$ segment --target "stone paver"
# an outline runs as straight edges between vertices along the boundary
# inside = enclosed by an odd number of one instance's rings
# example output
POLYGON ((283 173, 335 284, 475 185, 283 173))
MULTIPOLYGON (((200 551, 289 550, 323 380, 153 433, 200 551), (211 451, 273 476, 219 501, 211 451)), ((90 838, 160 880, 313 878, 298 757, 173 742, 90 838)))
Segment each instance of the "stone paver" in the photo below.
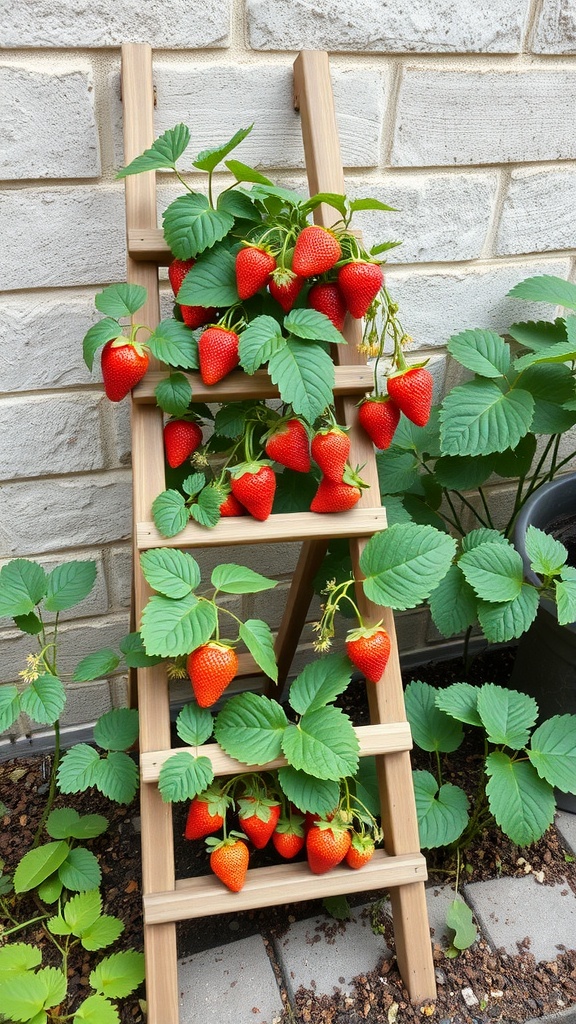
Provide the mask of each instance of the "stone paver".
POLYGON ((446 914, 451 903, 456 899, 465 902, 459 894, 455 895, 454 889, 449 885, 444 886, 429 886, 426 890, 426 899, 430 929, 433 943, 445 949, 449 947, 454 933, 449 930, 446 924, 446 914))
POLYGON ((556 816, 555 823, 558 830, 566 843, 576 855, 576 814, 570 813, 563 811, 558 811, 556 816))
POLYGON ((180 1024, 204 1024, 216 1020, 221 1024, 249 1021, 253 1024, 275 1024, 282 1012, 282 1001, 273 970, 261 936, 257 935, 224 946, 200 953, 179 961, 179 990, 180 1024))

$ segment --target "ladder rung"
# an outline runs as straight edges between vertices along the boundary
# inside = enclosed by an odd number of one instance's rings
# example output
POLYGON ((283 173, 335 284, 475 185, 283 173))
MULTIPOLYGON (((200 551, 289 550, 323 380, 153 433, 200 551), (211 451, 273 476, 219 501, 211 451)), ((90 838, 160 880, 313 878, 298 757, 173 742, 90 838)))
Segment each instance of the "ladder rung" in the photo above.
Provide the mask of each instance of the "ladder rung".
MULTIPOLYGON (((173 755, 187 750, 195 756, 200 748, 202 756, 210 758, 216 776, 222 776, 244 772, 263 772, 285 766, 287 762, 285 757, 281 756, 263 765, 245 765, 225 753, 218 744, 204 744, 201 748, 187 747, 156 751, 145 752, 140 755, 140 765, 141 779, 143 783, 157 782, 162 765, 173 755)), ((360 757, 406 751, 412 749, 412 738, 408 722, 400 722, 355 727, 360 746, 360 757)))
MULTIPOLYGON (((234 370, 215 385, 205 385, 199 373, 193 372, 185 374, 192 388, 193 401, 204 402, 228 402, 255 399, 265 399, 276 398, 280 395, 277 386, 273 384, 266 370, 258 370, 253 375, 249 375, 240 370, 234 370)), ((374 378, 372 367, 365 365, 344 365, 335 367, 335 383, 333 391, 335 395, 359 395, 372 391, 374 378)), ((166 371, 150 370, 143 379, 132 391, 133 400, 139 404, 156 404, 155 389, 160 381, 166 377, 166 371)))
POLYGON ((162 228, 129 228, 127 232, 127 247, 130 258, 135 261, 155 262, 159 265, 167 266, 172 262, 173 258, 171 251, 164 238, 162 228))
POLYGON ((335 868, 323 875, 312 874, 306 862, 280 864, 248 871, 244 888, 238 893, 232 893, 213 875, 177 880, 175 891, 152 893, 143 896, 144 921, 147 926, 269 906, 322 898, 343 893, 351 893, 391 887, 425 881, 427 877, 426 861, 420 853, 389 856, 382 850, 377 850, 372 859, 361 870, 352 870, 346 866, 335 868))
POLYGON ((203 547, 278 542, 299 541, 330 538, 368 537, 386 528, 387 524, 385 508, 355 508, 343 513, 320 513, 307 512, 272 514, 262 525, 261 531, 256 529, 256 521, 249 516, 222 518, 214 528, 203 527, 195 522, 189 522, 183 530, 174 537, 167 538, 160 533, 153 522, 136 523, 136 537, 138 550, 163 547, 171 548, 203 547))

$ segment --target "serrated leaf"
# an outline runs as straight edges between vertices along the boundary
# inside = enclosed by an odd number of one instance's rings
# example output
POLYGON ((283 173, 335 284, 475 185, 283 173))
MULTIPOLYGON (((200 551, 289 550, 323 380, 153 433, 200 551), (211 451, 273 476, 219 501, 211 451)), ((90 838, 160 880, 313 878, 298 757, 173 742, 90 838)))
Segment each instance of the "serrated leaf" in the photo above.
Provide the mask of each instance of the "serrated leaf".
POLYGON ((92 852, 82 847, 77 847, 70 850, 66 858, 58 869, 58 875, 64 886, 71 891, 80 892, 96 888, 101 884, 101 871, 98 860, 92 852))
POLYGON ((69 852, 69 847, 67 843, 62 841, 55 841, 43 845, 29 851, 20 860, 14 874, 14 889, 16 893, 29 892, 61 867, 69 852))
POLYGON ((61 681, 53 675, 47 673, 40 676, 26 687, 20 694, 20 709, 36 722, 44 724, 53 724, 60 716, 66 703, 66 695, 64 687, 61 681))
POLYGON ((16 625, 21 631, 30 635, 37 635, 42 631, 43 625, 41 620, 34 612, 30 612, 25 615, 14 616, 14 621, 16 625))
POLYGON ((450 566, 446 575, 432 593, 429 599, 429 605, 433 621, 436 627, 446 638, 464 631, 476 621, 477 615, 477 601, 474 592, 466 580, 458 565, 454 564, 450 566))
POLYGON ((460 787, 447 783, 439 787, 433 776, 427 771, 420 770, 413 772, 414 789, 420 841, 421 847, 426 849, 444 846, 456 841, 464 830, 468 822, 468 799, 465 793, 460 787))
POLYGON ((414 680, 406 687, 405 694, 406 713, 415 743, 425 751, 452 752, 460 746, 464 738, 464 734, 460 724, 443 711, 436 705, 437 689, 429 684, 418 680, 414 680))
POLYGON ((352 672, 349 660, 344 654, 334 653, 307 664, 290 686, 289 702, 294 711, 300 715, 316 710, 334 701, 346 688, 350 682, 352 672))
POLYGON ((452 389, 444 400, 440 411, 442 449, 445 454, 456 455, 484 455, 515 447, 519 441, 529 430, 534 412, 534 400, 529 393, 518 388, 503 392, 493 380, 475 379, 452 389))
POLYGON ((83 891, 72 897, 67 901, 64 907, 64 919, 67 926, 72 933, 80 937, 86 929, 93 925, 102 912, 102 899, 99 889, 94 889, 83 891))
POLYGON ((155 140, 151 147, 147 149, 117 173, 117 178, 123 178, 132 174, 159 169, 173 169, 177 161, 185 151, 189 144, 190 134, 188 127, 184 123, 180 123, 165 132, 155 140))
POLYGON ((214 733, 217 741, 228 754, 246 764, 264 764, 278 757, 282 750, 282 737, 288 724, 288 720, 282 708, 277 702, 262 695, 247 692, 230 698, 216 718, 214 733))
POLYGON ((328 205, 339 211, 343 219, 346 215, 347 200, 345 195, 338 193, 323 192, 316 193, 307 200, 300 204, 301 211, 307 214, 313 211, 322 204, 328 205))
POLYGON ((539 301, 561 306, 572 309, 576 309, 576 285, 554 275, 538 275, 524 280, 513 287, 507 294, 515 298, 525 299, 532 302, 539 301))
POLYGON ((10 728, 20 713, 20 695, 16 686, 7 684, 0 686, 0 733, 10 728))
POLYGON ((95 838, 107 830, 108 822, 104 816, 95 814, 81 816, 74 808, 60 808, 52 811, 48 817, 46 824, 46 830, 52 839, 64 839, 71 838, 82 839, 95 838))
POLYGON ((458 564, 467 581, 481 600, 491 602, 501 602, 510 601, 520 594, 523 582, 523 559, 510 543, 504 544, 490 541, 479 545, 461 555, 458 564))
POLYGON ((508 372, 510 365, 510 347, 497 333, 489 330, 476 329, 464 331, 451 337, 448 342, 447 347, 450 354, 464 367, 483 377, 490 378, 496 378, 504 375, 508 372))
POLYGON ((427 424, 423 427, 418 426, 410 421, 406 416, 402 415, 394 436, 394 448, 402 448, 415 453, 437 459, 441 454, 439 433, 440 429, 439 420, 439 407, 433 406, 427 424))
POLYGON ((406 451, 393 445, 388 449, 377 453, 376 458, 380 490, 383 497, 407 491, 418 481, 420 474, 420 462, 412 451, 406 451))
POLYGON ((498 751, 490 754, 486 760, 486 772, 489 778, 486 788, 490 809, 497 823, 505 834, 515 843, 520 846, 525 846, 539 839, 552 823, 555 811, 555 801, 553 789, 547 782, 539 777, 534 766, 527 761, 513 761, 507 754, 498 751))
POLYGON ((79 603, 88 596, 94 585, 97 570, 95 561, 71 561, 56 567, 48 576, 45 606, 47 610, 56 612, 68 609, 79 603))
POLYGON ((566 326, 562 317, 553 322, 547 321, 530 321, 516 323, 507 328, 507 333, 522 346, 536 351, 547 347, 552 344, 566 340, 566 326))
POLYGON ((40 899, 47 904, 55 904, 62 894, 63 886, 56 871, 37 887, 37 892, 40 899))
POLYGON ((139 727, 139 716, 136 708, 113 708, 99 717, 94 727, 94 740, 102 749, 120 751, 127 750, 134 745, 138 737, 139 727))
POLYGON ((92 325, 84 337, 83 342, 83 358, 86 365, 90 371, 92 371, 95 356, 98 349, 109 341, 118 338, 122 333, 122 329, 117 319, 107 317, 92 325))
POLYGON ((175 657, 188 654, 210 639, 216 627, 217 619, 216 610, 210 602, 198 600, 192 593, 183 598, 176 600, 157 595, 153 595, 144 609, 142 616, 141 633, 147 653, 160 655, 164 657, 175 657))
POLYGON ((517 749, 524 747, 528 741, 530 730, 535 724, 538 713, 538 707, 536 701, 528 695, 487 682, 480 688, 477 699, 477 710, 486 731, 489 742, 517 749))
POLYGON ((58 770, 58 784, 62 793, 74 793, 82 791, 95 784, 96 772, 100 758, 98 752, 87 744, 80 743, 67 750, 61 760, 58 770))
POLYGON ((212 585, 218 590, 231 594, 246 594, 257 593, 272 589, 277 586, 277 581, 271 580, 247 567, 229 563, 222 563, 214 568, 211 577, 212 585))
POLYGON ((342 344, 346 341, 329 318, 316 310, 307 308, 297 308, 290 311, 284 320, 284 328, 291 334, 301 339, 323 341, 334 344, 342 344))
POLYGON ((272 181, 256 170, 241 162, 236 160, 225 161, 225 165, 235 177, 238 182, 250 182, 268 185, 273 185, 272 181))
POLYGON ((73 682, 86 682, 102 678, 115 670, 121 660, 113 649, 103 649, 84 658, 76 667, 72 676, 73 682))
POLYGON ((164 802, 177 802, 192 799, 207 788, 213 780, 214 774, 212 764, 209 758, 205 756, 196 757, 186 751, 182 751, 168 758, 161 767, 159 775, 158 787, 164 802))
POLYGON ((80 1005, 76 1011, 73 1018, 74 1024, 119 1024, 120 1018, 116 1007, 107 999, 101 995, 96 994, 87 997, 80 1005))
POLYGON ((81 937, 81 943, 84 949, 91 951, 102 949, 107 947, 117 940, 124 930, 124 923, 119 919, 110 915, 102 915, 93 925, 85 930, 81 937))
POLYGON ((125 998, 141 984, 145 977, 144 962, 144 954, 129 950, 110 955, 102 960, 90 974, 90 984, 97 992, 110 998, 119 999, 125 998))
POLYGON ((129 634, 121 640, 119 645, 125 659, 127 666, 131 668, 139 668, 150 667, 160 663, 163 659, 157 656, 152 657, 146 654, 143 644, 141 636, 139 632, 134 632, 129 634))
POLYGON ((163 595, 170 598, 181 598, 195 590, 199 586, 201 579, 200 569, 195 559, 189 553, 174 549, 153 549, 141 554, 140 563, 144 577, 153 589, 163 595))
POLYGON ((466 724, 477 726, 482 726, 482 721, 477 709, 477 700, 479 692, 479 688, 468 683, 463 682, 454 684, 437 691, 435 699, 436 707, 455 719, 466 724))
POLYGON ((295 338, 289 338, 284 346, 270 357, 268 368, 272 382, 278 386, 282 400, 292 406, 294 412, 312 423, 333 401, 334 365, 328 353, 318 343, 301 341, 295 338))
POLYGON ((565 625, 576 621, 576 579, 569 575, 567 571, 569 567, 565 567, 561 573, 562 579, 555 581, 555 597, 557 608, 557 614, 559 625, 565 625))
POLYGON ((240 364, 245 371, 251 375, 261 366, 269 361, 272 356, 286 345, 286 340, 282 334, 280 324, 272 316, 262 315, 255 318, 239 336, 239 350, 240 364))
POLYGON ((188 496, 194 496, 200 492, 206 484, 206 476, 202 473, 192 473, 182 481, 182 488, 188 496))
POLYGON ((501 453, 496 453, 492 456, 495 473, 505 478, 520 477, 526 476, 530 469, 536 449, 537 443, 534 433, 530 432, 520 440, 514 449, 508 449, 501 453))
POLYGON ((158 406, 170 416, 180 417, 187 411, 192 398, 192 389, 188 379, 183 373, 177 372, 161 380, 157 385, 154 392, 158 406))
POLYGON ((360 565, 365 578, 362 584, 366 596, 375 603, 398 610, 414 607, 429 597, 448 571, 456 550, 456 544, 454 540, 432 527, 411 523, 394 525, 370 538, 361 556, 360 565))
POLYGON ((203 253, 188 273, 178 293, 178 300, 181 304, 192 305, 223 307, 233 305, 239 301, 236 284, 235 259, 231 252, 223 245, 215 245, 211 250, 203 253))
POLYGON ((138 786, 138 769, 136 764, 129 755, 121 751, 112 751, 105 757, 99 759, 95 773, 95 785, 103 795, 120 804, 129 804, 135 796, 138 786))
POLYGON ((20 942, 13 942, 0 947, 0 984, 2 984, 12 976, 22 975, 40 965, 42 957, 40 949, 36 946, 20 942))
POLYGON ((31 612, 45 595, 47 586, 47 577, 42 567, 33 561, 21 558, 17 558, 7 563, 0 570, 0 617, 8 616, 13 617, 31 612))
POLYGON ((189 519, 189 512, 186 506, 184 497, 181 493, 173 489, 169 489, 160 493, 154 500, 152 504, 152 512, 154 523, 161 534, 165 537, 169 538, 176 535, 184 529, 189 519))
POLYGON ((246 646, 256 663, 265 675, 274 682, 278 682, 278 667, 276 661, 274 647, 274 637, 269 625, 262 620, 254 619, 248 619, 239 625, 239 637, 246 646))
POLYGON ((450 904, 446 913, 446 925, 455 932, 452 942, 453 946, 460 950, 467 949, 475 942, 478 937, 478 932, 473 922, 472 911, 462 899, 454 899, 450 904))
POLYGON ((147 338, 147 344, 153 356, 162 362, 175 367, 183 367, 189 369, 198 369, 198 361, 197 342, 191 330, 183 323, 173 318, 166 318, 160 322, 153 333, 147 338))
POLYGON ((147 298, 147 289, 139 284, 116 283, 108 286, 97 294, 94 301, 97 309, 107 317, 118 319, 131 316, 143 306, 147 298))
POLYGON ((482 527, 471 531, 463 537, 461 542, 462 548, 462 552, 470 551, 484 544, 489 543, 500 544, 506 546, 509 542, 500 531, 482 527))
POLYGON ((538 591, 529 584, 523 584, 519 594, 511 601, 500 603, 490 603, 479 600, 477 609, 479 622, 486 637, 492 643, 503 643, 515 638, 519 638, 530 626, 536 617, 538 609, 538 591))
MULTIPOLYGON (((234 218, 223 210, 210 207, 208 200, 204 195, 197 193, 181 195, 165 209, 163 216, 163 230, 165 239, 174 256, 182 260, 194 258, 224 238, 234 223, 234 218)), ((179 292, 178 300, 183 304, 186 300, 179 292)))
POLYGON ((229 141, 218 147, 207 149, 202 151, 193 162, 193 166, 209 173, 213 171, 217 165, 245 139, 252 132, 253 124, 244 129, 238 130, 229 141))
POLYGON ((514 362, 514 369, 519 372, 533 366, 542 364, 553 363, 564 363, 576 359, 576 347, 574 343, 568 341, 566 342, 560 342, 544 350, 528 353, 517 358, 514 362))
POLYGON ((247 193, 237 189, 231 189, 223 192, 219 195, 217 203, 218 208, 223 210, 231 215, 237 220, 257 224, 261 224, 261 215, 260 211, 247 193))
POLYGON ((558 574, 567 561, 568 553, 564 545, 533 525, 529 525, 526 531, 525 538, 526 551, 533 571, 541 576, 550 577, 558 574))
POLYGON ((199 493, 197 502, 190 507, 190 513, 193 519, 201 525, 208 528, 214 527, 218 522, 220 518, 220 506, 222 498, 217 489, 209 485, 199 493))
POLYGON ((180 711, 176 720, 176 730, 179 737, 183 742, 192 746, 198 746, 202 744, 212 735, 214 724, 213 716, 208 708, 201 708, 195 703, 188 703, 180 711))
POLYGON ((358 766, 359 743, 351 722, 341 709, 328 705, 304 714, 297 725, 289 725, 282 736, 282 748, 289 763, 298 770, 306 771, 321 779, 331 779, 335 781, 344 776, 354 775, 358 766))
POLYGON ((495 456, 455 456, 442 456, 436 460, 434 469, 437 479, 441 486, 449 489, 462 491, 476 489, 484 483, 494 470, 495 456))
POLYGON ((46 923, 48 930, 55 935, 68 935, 72 934, 72 930, 62 915, 56 915, 48 920, 46 923))
POLYGON ((539 776, 563 792, 576 793, 576 716, 571 714, 553 716, 544 722, 533 732, 527 753, 530 761, 537 771, 539 776))
POLYGON ((24 986, 21 978, 12 978, 2 985, 2 1013, 7 1015, 4 1019, 32 1024, 36 1024, 47 1019, 45 1010, 58 1005, 66 997, 67 981, 65 976, 61 971, 51 967, 46 967, 33 974, 28 972, 24 986))

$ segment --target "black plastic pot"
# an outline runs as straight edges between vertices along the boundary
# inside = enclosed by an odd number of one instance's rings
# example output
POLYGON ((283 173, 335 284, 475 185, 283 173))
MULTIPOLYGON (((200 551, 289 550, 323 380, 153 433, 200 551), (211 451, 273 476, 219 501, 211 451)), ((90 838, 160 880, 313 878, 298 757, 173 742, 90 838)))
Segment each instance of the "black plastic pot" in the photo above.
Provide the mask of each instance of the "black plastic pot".
MULTIPOLYGON (((536 620, 527 632, 519 639, 518 652, 510 683, 511 687, 535 697, 540 710, 540 720, 567 713, 576 714, 576 622, 562 626, 558 624, 555 605, 548 600, 541 600, 536 620)), ((559 478, 539 488, 526 503, 518 517, 514 533, 514 544, 523 558, 526 578, 535 583, 541 582, 531 569, 525 547, 526 530, 532 525, 552 535, 568 547, 570 564, 575 564, 574 555, 576 548, 576 472, 559 478)), ((576 813, 576 796, 556 791, 557 805, 564 810, 576 813)))

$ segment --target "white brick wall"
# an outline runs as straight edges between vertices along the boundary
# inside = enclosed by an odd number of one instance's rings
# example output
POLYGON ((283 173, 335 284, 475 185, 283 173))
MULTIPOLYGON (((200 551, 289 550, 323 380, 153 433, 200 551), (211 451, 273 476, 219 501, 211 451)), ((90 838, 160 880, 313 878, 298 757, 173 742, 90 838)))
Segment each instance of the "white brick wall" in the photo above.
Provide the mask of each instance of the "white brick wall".
MULTIPOLYGON (((130 594, 131 471, 128 402, 113 406, 103 397, 98 366, 89 374, 81 358, 81 339, 98 316, 92 301, 103 285, 125 278, 124 196, 114 173, 122 163, 122 110, 119 87, 120 43, 145 39, 155 48, 156 132, 183 120, 192 128, 192 144, 182 166, 189 169, 192 156, 254 121, 255 128, 237 155, 290 187, 303 187, 303 154, 299 116, 292 108, 292 62, 299 48, 329 49, 338 124, 348 193, 374 196, 398 208, 398 213, 365 213, 356 221, 368 243, 402 237, 405 243, 390 254, 387 280, 417 351, 431 355, 438 384, 447 372, 443 349, 450 334, 474 325, 503 330, 512 320, 554 313, 505 297, 514 283, 531 274, 550 273, 576 280, 573 215, 576 186, 576 10, 573 0, 493 0, 487 9, 469 0, 365 0, 328 0, 315 6, 302 0, 147 0, 100 0, 88 7, 79 0, 18 0, 3 11, 0 45, 0 220, 0 562, 18 556, 37 558, 49 568, 68 558, 96 558, 97 586, 87 602, 63 616, 75 659, 104 643, 114 645, 127 629, 130 594)), ((298 555, 295 545, 248 548, 199 554, 204 579, 218 561, 239 561, 287 583, 298 555)), ((82 722, 125 698, 125 680, 120 670, 108 680, 71 690, 66 722, 82 722)), ((30 644, 5 620, 0 621, 0 682, 16 679, 30 644)), ((397 618, 403 653, 439 640, 425 613, 416 610, 397 618)), ((158 188, 162 205, 177 194, 167 177, 158 188)), ((267 606, 260 596, 243 603, 244 612, 267 606)), ((279 618, 282 588, 267 601, 279 618)), ((163 286, 163 309, 169 315, 172 300, 163 286)), ((297 663, 303 663, 308 633, 297 663)))

